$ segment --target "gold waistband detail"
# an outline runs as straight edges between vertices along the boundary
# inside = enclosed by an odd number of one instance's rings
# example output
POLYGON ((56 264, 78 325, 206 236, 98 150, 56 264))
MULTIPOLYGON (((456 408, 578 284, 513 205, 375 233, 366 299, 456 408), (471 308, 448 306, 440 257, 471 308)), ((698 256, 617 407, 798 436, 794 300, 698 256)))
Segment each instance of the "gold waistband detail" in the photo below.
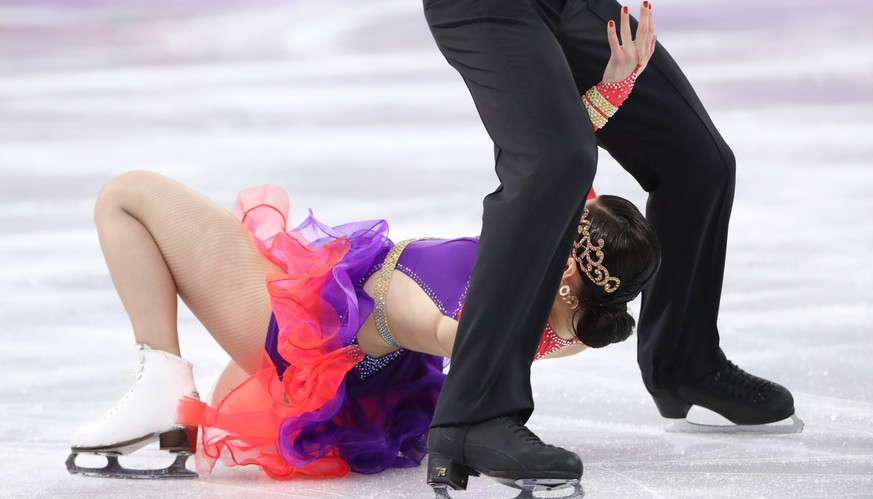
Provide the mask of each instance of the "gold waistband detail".
POLYGON ((374 301, 374 319, 378 332, 385 342, 390 346, 398 348, 403 348, 396 340, 390 330, 388 323, 386 312, 387 293, 391 278, 398 262, 400 255, 407 245, 415 241, 441 239, 433 237, 422 237, 404 240, 394 245, 387 254, 380 270, 380 275, 378 276, 373 297, 374 301))

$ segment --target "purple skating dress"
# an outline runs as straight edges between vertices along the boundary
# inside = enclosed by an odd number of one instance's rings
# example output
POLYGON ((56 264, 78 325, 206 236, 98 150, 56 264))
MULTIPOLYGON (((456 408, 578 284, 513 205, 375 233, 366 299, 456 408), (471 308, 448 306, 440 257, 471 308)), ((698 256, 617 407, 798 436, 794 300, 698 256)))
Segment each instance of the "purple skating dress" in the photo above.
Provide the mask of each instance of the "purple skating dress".
MULTIPOLYGON (((391 467, 417 467, 426 453, 426 434, 444 378, 444 358, 402 349, 376 358, 364 354, 345 376, 345 400, 338 412, 342 425, 334 424, 337 414, 328 421, 325 415, 305 425, 285 454, 294 456, 295 462, 304 462, 323 453, 327 448, 334 447, 350 466, 351 471, 362 473, 376 473, 391 467)), ((405 247, 397 263, 396 270, 404 273, 420 286, 444 315, 456 319, 462 306, 474 263, 478 238, 459 239, 414 241, 405 247)), ((385 237, 379 250, 373 254, 373 262, 348 269, 358 300, 358 330, 373 310, 373 298, 363 291, 363 285, 370 276, 381 269, 383 260, 394 243, 385 237)), ((281 378, 289 363, 277 351, 279 328, 274 314, 270 324, 265 347, 281 378)), ((353 223, 356 228, 368 227, 360 237, 383 238, 385 234, 370 232, 369 227, 380 225, 384 220, 353 223)), ((348 343, 357 343, 353 336, 348 343)), ((353 229, 349 237, 355 237, 353 229)))
MULTIPOLYGON (((260 369, 229 393, 215 408, 190 399, 181 402, 178 422, 202 427, 201 462, 205 456, 210 469, 225 449, 224 464, 257 465, 275 479, 302 476, 340 476, 350 471, 374 474, 391 467, 417 467, 426 454, 426 435, 444 379, 444 358, 403 349, 375 358, 365 355, 356 343, 356 333, 374 309, 374 299, 363 290, 363 283, 380 268, 394 243, 387 237, 388 225, 384 220, 362 221, 331 227, 321 223, 310 213, 304 222, 291 230, 285 229, 289 202, 283 189, 270 185, 240 192, 233 212, 252 232, 254 244, 286 273, 268 275, 267 284, 273 310, 260 369)), ((459 318, 475 260, 478 238, 414 241, 404 248, 395 267, 415 281, 446 317, 459 318)), ((548 327, 538 353, 549 353, 577 342, 560 339, 548 327)))

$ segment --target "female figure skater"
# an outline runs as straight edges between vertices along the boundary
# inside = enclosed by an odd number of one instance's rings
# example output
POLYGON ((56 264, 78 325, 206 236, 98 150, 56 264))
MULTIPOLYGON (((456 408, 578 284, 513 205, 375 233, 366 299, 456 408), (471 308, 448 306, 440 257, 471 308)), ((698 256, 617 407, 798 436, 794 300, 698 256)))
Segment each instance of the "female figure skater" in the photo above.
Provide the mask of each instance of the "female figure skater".
MULTIPOLYGON (((450 357, 479 238, 424 239, 392 243, 385 220, 360 221, 329 228, 311 214, 298 226, 286 231, 289 201, 283 190, 271 185, 241 191, 231 212, 182 184, 153 172, 131 171, 107 181, 98 197, 94 213, 100 241, 114 284, 131 319, 140 359, 135 382, 126 396, 103 417, 75 431, 68 466, 71 472, 108 476, 197 476, 183 467, 198 425, 203 429, 202 449, 211 466, 226 446, 233 464, 257 464, 273 477, 341 476, 350 470, 365 473, 418 465, 426 452, 424 440, 443 380, 443 357, 450 357), (213 407, 199 401, 190 363, 180 357, 176 322, 177 297, 181 297, 233 361, 214 388, 213 407), (114 456, 134 451, 160 437, 162 448, 182 453, 168 470, 129 470, 119 466, 114 456), (102 469, 79 468, 74 461, 77 453, 107 454, 111 465, 102 469)), ((562 276, 536 358, 573 354, 627 339, 635 323, 626 306, 655 273, 660 263, 660 248, 650 225, 632 203, 617 196, 590 196, 562 276)))
MULTIPOLYGON (((443 380, 443 357, 450 357, 476 254, 479 238, 391 242, 385 220, 361 221, 330 228, 311 215, 289 231, 287 195, 274 185, 242 191, 231 213, 191 189, 155 173, 134 170, 108 181, 94 207, 99 239, 114 284, 131 321, 141 360, 132 389, 104 416, 74 432, 68 468, 73 473, 131 477, 196 476, 183 466, 192 449, 191 430, 202 429, 202 451, 211 466, 225 448, 233 464, 256 464, 273 477, 341 476, 350 470, 365 473, 418 465, 427 451, 424 441, 443 380), (212 405, 200 402, 189 363, 180 357, 176 323, 177 296, 181 298, 233 360, 214 390, 212 405), (181 454, 167 470, 128 470, 119 466, 116 458, 160 438, 162 448, 181 454), (105 469, 85 469, 74 464, 78 453, 106 454, 110 461, 105 469)), ((635 323, 625 305, 637 296, 660 266, 660 249, 651 226, 631 203, 615 196, 590 196, 566 258, 562 278, 535 358, 577 353, 587 347, 601 347, 628 338, 635 323)), ((653 36, 630 58, 616 41, 602 82, 580 96, 595 129, 602 128, 628 96, 655 46, 653 36)), ((609 40, 617 40, 613 22, 608 25, 609 40)))

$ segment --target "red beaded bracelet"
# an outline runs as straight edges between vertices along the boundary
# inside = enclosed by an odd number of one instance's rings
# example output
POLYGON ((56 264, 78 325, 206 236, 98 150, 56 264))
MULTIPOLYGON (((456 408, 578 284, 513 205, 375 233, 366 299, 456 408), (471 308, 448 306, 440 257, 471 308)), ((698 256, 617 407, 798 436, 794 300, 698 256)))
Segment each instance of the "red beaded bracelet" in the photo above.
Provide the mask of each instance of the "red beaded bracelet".
POLYGON ((639 72, 639 65, 629 76, 620 82, 604 82, 602 81, 595 86, 590 88, 582 97, 583 103, 592 122, 595 131, 604 127, 609 119, 614 115, 630 94, 632 90, 639 72))

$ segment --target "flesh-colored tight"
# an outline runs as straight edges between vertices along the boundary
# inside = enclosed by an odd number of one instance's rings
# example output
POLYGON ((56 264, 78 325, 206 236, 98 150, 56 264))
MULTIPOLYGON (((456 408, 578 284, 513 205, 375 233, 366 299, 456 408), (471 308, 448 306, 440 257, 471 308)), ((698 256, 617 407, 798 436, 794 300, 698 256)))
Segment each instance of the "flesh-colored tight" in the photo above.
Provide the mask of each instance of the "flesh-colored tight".
POLYGON ((177 325, 177 296, 181 298, 219 344, 245 372, 254 369, 252 354, 262 349, 271 311, 265 280, 267 273, 283 271, 263 256, 252 243, 247 229, 227 210, 199 193, 178 182, 153 172, 131 170, 106 182, 98 197, 94 214, 101 246, 112 280, 131 321, 136 341, 157 349, 180 355, 177 325))

